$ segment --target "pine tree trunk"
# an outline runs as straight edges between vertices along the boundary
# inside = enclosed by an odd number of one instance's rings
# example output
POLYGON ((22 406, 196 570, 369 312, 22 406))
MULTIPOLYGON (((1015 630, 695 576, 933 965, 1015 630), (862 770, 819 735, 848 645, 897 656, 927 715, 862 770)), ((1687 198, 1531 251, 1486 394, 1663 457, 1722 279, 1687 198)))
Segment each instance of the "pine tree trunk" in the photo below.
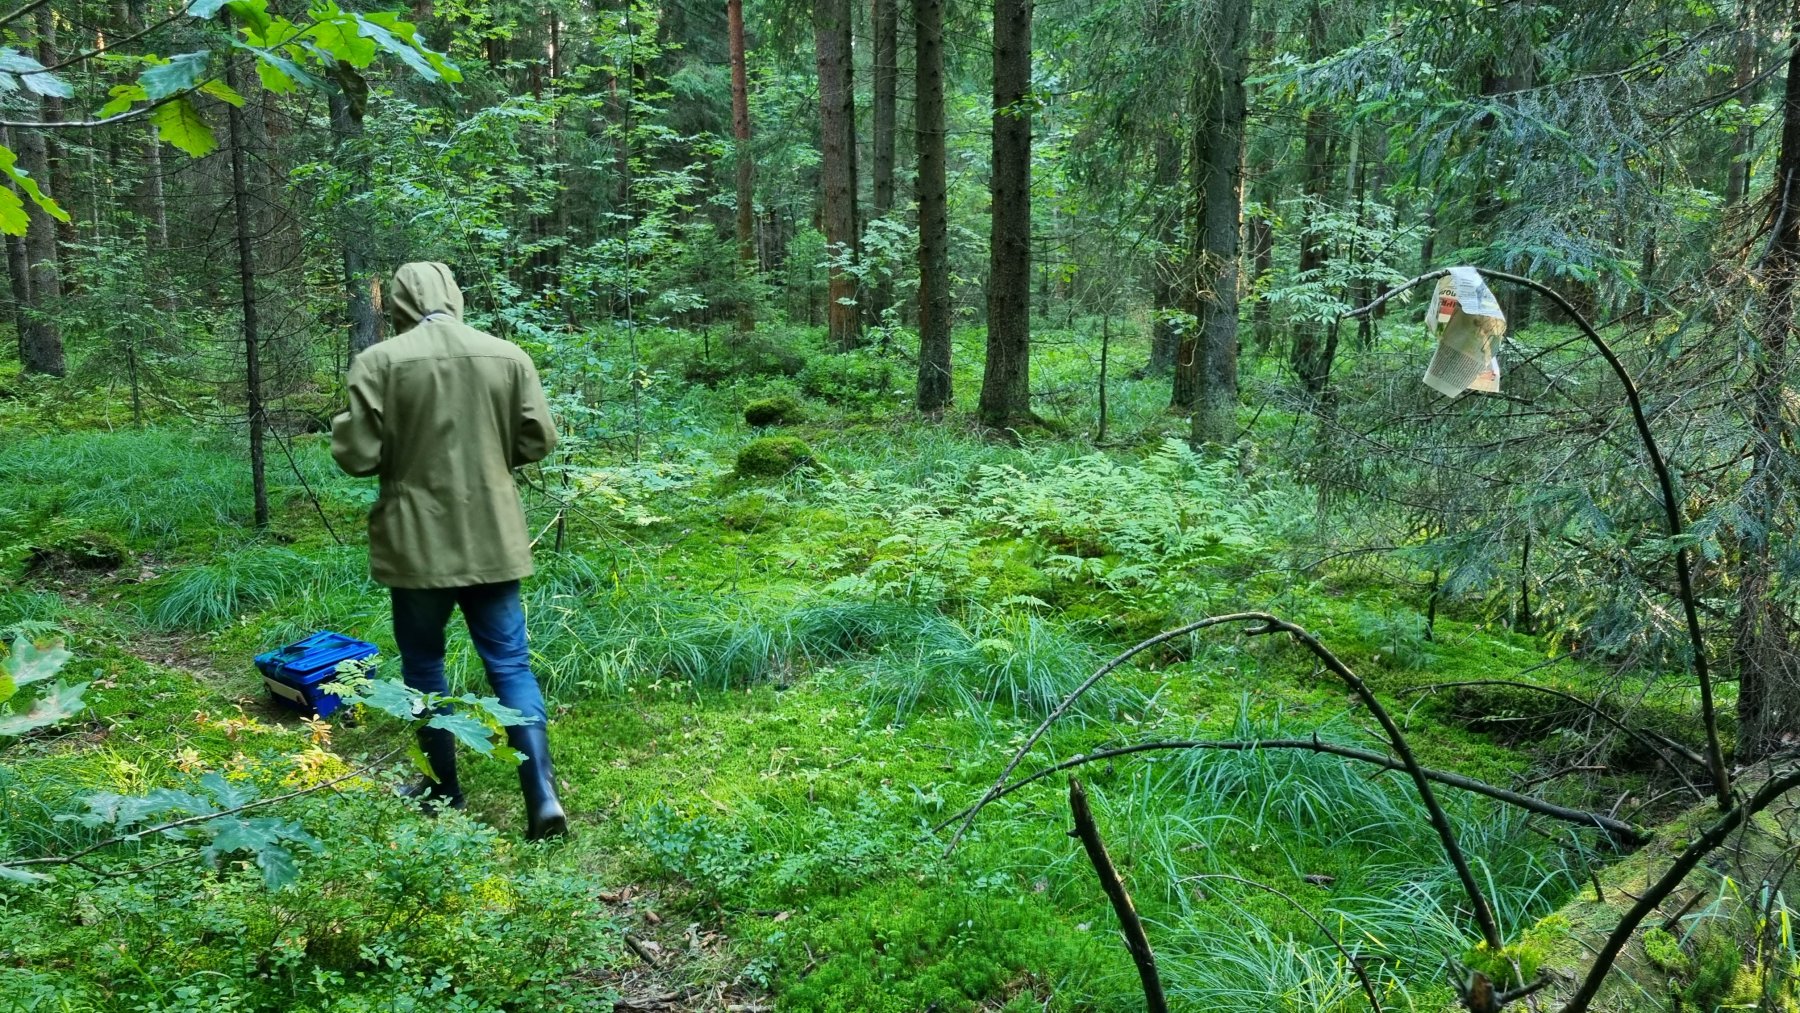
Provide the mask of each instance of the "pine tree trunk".
POLYGON ((1773 598, 1776 568, 1768 532, 1774 519, 1775 505, 1794 483, 1782 448, 1787 428, 1782 416, 1782 390, 1788 367, 1787 350, 1794 333, 1797 287, 1800 283, 1800 48, 1789 57, 1781 124, 1781 145, 1773 181, 1776 205, 1769 218, 1775 227, 1761 271, 1764 284, 1764 317, 1754 354, 1753 386, 1749 393, 1752 448, 1750 475, 1741 496, 1755 534, 1744 537, 1738 564, 1738 606, 1734 651, 1740 678, 1738 704, 1739 736, 1736 760, 1741 763, 1762 759, 1783 748, 1800 727, 1800 660, 1794 657, 1793 621, 1773 598))
MULTIPOLYGON (((874 33, 873 62, 873 121, 872 214, 877 219, 886 217, 892 210, 895 190, 898 65, 898 19, 897 0, 872 0, 872 25, 874 33)), ((877 316, 891 308, 893 298, 890 272, 886 269, 876 278, 870 312, 877 316)))
POLYGON ((920 348, 916 394, 918 411, 929 415, 941 412, 952 403, 951 304, 948 245, 947 187, 943 30, 944 0, 913 0, 916 65, 915 127, 918 169, 916 187, 919 221, 919 320, 920 348))
MULTIPOLYGON (((856 264, 860 245, 856 217, 855 129, 850 0, 815 0, 813 13, 819 85, 823 192, 823 229, 833 259, 856 264)), ((827 318, 829 340, 838 348, 851 349, 862 343, 856 276, 835 262, 829 271, 827 318)))
MULTIPOLYGON (((264 432, 267 423, 262 398, 255 261, 252 243, 253 226, 247 165, 245 116, 239 106, 227 104, 236 247, 241 294, 242 330, 245 347, 246 415, 249 431, 249 444, 253 483, 254 523, 259 529, 268 527, 270 516, 264 465, 264 432)), ((236 90, 238 84, 235 60, 227 63, 228 83, 236 90)))
MULTIPOLYGON (((746 49, 741 0, 728 0, 727 6, 736 176, 736 238, 740 272, 746 282, 754 278, 757 267, 754 231, 754 169, 748 99, 746 49)), ((747 333, 755 328, 755 307, 748 291, 743 291, 738 299, 736 327, 739 334, 747 333)))
POLYGON ((1238 304, 1243 168, 1247 98, 1244 86, 1251 0, 1223 0, 1217 25, 1211 35, 1215 49, 1213 63, 1218 79, 1207 108, 1199 138, 1205 145, 1196 152, 1197 191, 1201 196, 1200 215, 1193 228, 1202 246, 1196 260, 1201 273, 1196 328, 1200 336, 1199 391, 1191 430, 1194 443, 1228 441, 1235 430, 1238 404, 1238 304))
MULTIPOLYGON (((1147 370, 1154 375, 1167 375, 1175 365, 1178 340, 1174 316, 1179 310, 1179 283, 1180 259, 1175 248, 1177 241, 1176 214, 1165 210, 1158 227, 1159 250, 1153 265, 1152 294, 1153 314, 1150 355, 1147 370)), ((1170 199, 1159 203, 1173 204, 1181 179, 1179 140, 1171 134, 1161 133, 1156 138, 1154 150, 1154 182, 1158 193, 1169 195, 1170 199)))
MULTIPOLYGON (((380 317, 377 303, 378 277, 366 268, 365 251, 369 241, 361 210, 354 206, 340 212, 339 236, 346 305, 349 356, 353 358, 380 339, 380 317)), ((352 178, 352 197, 361 190, 361 181, 364 177, 354 142, 363 135, 362 95, 347 95, 341 90, 329 94, 328 106, 336 156, 340 167, 348 169, 352 178), (345 165, 346 148, 355 155, 357 164, 345 165)))
POLYGON ((994 97, 991 185, 992 198, 987 353, 978 411, 984 424, 996 428, 1014 427, 1033 421, 1029 392, 1031 218, 1030 213, 1030 170, 1031 142, 1029 104, 1032 0, 996 0, 994 20, 994 97))

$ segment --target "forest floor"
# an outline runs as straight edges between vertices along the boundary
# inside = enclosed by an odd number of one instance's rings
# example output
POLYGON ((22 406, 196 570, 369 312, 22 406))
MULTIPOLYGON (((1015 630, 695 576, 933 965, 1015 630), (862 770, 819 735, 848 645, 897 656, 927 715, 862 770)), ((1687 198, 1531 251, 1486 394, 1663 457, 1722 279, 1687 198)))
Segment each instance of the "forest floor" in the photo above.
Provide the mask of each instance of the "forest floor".
MULTIPOLYGON (((569 457, 526 495, 541 562, 526 594, 536 667, 553 702, 552 737, 573 831, 563 842, 524 844, 514 772, 500 759, 466 757, 470 812, 428 820, 388 796, 398 762, 301 799, 285 815, 318 839, 293 885, 274 891, 229 854, 210 869, 178 840, 141 843, 124 870, 65 869, 52 884, 0 895, 0 1010, 999 1010, 1142 1008, 1137 977, 1069 821, 1065 775, 1049 778, 989 806, 953 853, 933 827, 976 799, 1050 707, 1120 648, 1199 616, 1255 608, 1311 628, 1400 715, 1423 763, 1574 804, 1631 811, 1652 795, 1647 760, 1615 747, 1604 772, 1541 780, 1540 744, 1575 722, 1550 697, 1436 684, 1516 675, 1586 695, 1597 678, 1540 642, 1449 604, 1427 630, 1418 587, 1352 567, 1312 566, 1313 496, 1291 475, 1240 450, 1199 456, 1172 441, 1166 382, 1123 380, 1108 450, 1093 449, 1081 382, 1092 349, 1074 342, 1041 368, 1052 429, 1012 445, 906 414, 904 366, 873 355, 829 356, 809 375, 742 378, 707 388, 668 378, 628 416, 569 426, 569 457), (747 401, 791 395, 806 415, 777 430, 807 442, 812 462, 764 479, 738 474, 738 452, 760 433, 742 420, 747 401)), ((271 448, 273 523, 266 534, 248 525, 249 475, 233 436, 163 415, 141 431, 122 422, 118 398, 0 378, 0 636, 67 640, 89 692, 85 719, 0 753, 1 853, 54 855, 82 846, 95 831, 57 816, 92 794, 190 786, 207 772, 289 786, 319 784, 391 751, 396 731, 381 721, 302 723, 267 705, 249 658, 321 628, 368 638, 392 655, 384 592, 367 580, 359 528, 373 488, 336 474, 317 434, 271 448)), ((1505 965, 1477 949, 1457 884, 1408 783, 1309 751, 1169 751, 1081 767, 1101 830, 1144 918, 1177 1009, 1329 1011, 1369 1008, 1338 944, 1355 953, 1390 1009, 1447 1009, 1451 964, 1505 965)), ((1294 645, 1228 627, 1170 641, 1118 670, 1037 746, 1020 773, 1103 746, 1173 739, 1375 741, 1367 711, 1294 645)), ((1443 799, 1522 963, 1548 942, 1543 918, 1579 892, 1608 853, 1592 833, 1447 791, 1443 799)), ((1636 716, 1683 737, 1691 700, 1659 687, 1636 716)), ((470 689, 483 686, 460 633, 451 666, 470 689)))

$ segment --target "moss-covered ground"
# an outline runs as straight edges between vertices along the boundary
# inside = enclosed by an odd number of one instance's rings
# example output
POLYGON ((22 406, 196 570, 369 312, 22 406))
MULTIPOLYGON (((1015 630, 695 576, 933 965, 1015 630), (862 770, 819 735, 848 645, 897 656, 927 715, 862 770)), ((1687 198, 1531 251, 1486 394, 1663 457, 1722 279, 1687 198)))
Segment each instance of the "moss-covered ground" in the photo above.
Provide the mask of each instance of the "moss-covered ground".
MULTIPOLYGON (((1547 660, 1544 644, 1449 606, 1426 637, 1416 589, 1291 563, 1313 501, 1292 477, 1242 451, 1182 451, 1160 380, 1125 380, 1113 394, 1115 445, 1095 451, 1082 386, 1091 349, 1073 342, 1041 363, 1049 428, 1012 443, 904 412, 905 365, 873 355, 821 357, 803 373, 688 386, 670 366, 630 415, 569 424, 569 452, 525 491, 542 570, 526 589, 537 668, 553 701, 552 735, 574 832, 563 842, 524 844, 511 768, 499 759, 465 758, 470 814, 429 820, 386 796, 399 762, 296 801, 285 813, 319 839, 294 885, 273 892, 229 854, 211 865, 178 840, 113 847, 107 865, 61 869, 54 884, 0 889, 0 1010, 778 1009, 815 1011, 1141 1009, 1136 975, 1080 845, 1069 838, 1065 776, 1052 777, 990 806, 952 855, 933 826, 973 802, 1051 705, 1109 656, 1149 634, 1210 612, 1270 610, 1312 629, 1389 701, 1426 764, 1509 786, 1533 773, 1548 706, 1530 693, 1418 690, 1436 683, 1509 676, 1547 660), (801 406, 781 432, 810 446, 813 468, 744 469, 745 403, 777 396, 801 406)), ((90 707, 83 719, 0 752, 1 853, 67 854, 98 833, 66 817, 95 792, 139 793, 189 784, 208 771, 302 787, 356 768, 396 744, 381 719, 304 723, 270 708, 252 671, 251 655, 325 627, 371 639, 392 656, 383 591, 367 581, 358 542, 372 487, 336 474, 318 434, 271 446, 272 527, 253 531, 241 436, 162 417, 135 431, 111 398, 7 377, 0 429, 0 636, 67 640, 90 707)), ((1167 751, 1082 767, 1106 839, 1144 918, 1178 1009, 1326 1011, 1368 1008, 1336 944, 1370 970, 1386 1008, 1440 1010, 1455 1001, 1446 970, 1478 936, 1412 789, 1399 777, 1309 753, 1167 751)), ((1225 627, 1145 652, 1100 686, 1034 750, 1021 772, 1101 746, 1160 739, 1321 738, 1368 745, 1373 722, 1342 685, 1291 644, 1225 627)), ((1447 790, 1443 798, 1510 937, 1572 898, 1607 855, 1592 834, 1447 790)), ((1544 795, 1602 807, 1645 782, 1629 770, 1537 786, 1544 795)), ((1664 692, 1643 712, 1679 733, 1689 702, 1664 692)), ((1584 692, 1585 670, 1558 663, 1531 678, 1584 692)), ((452 667, 471 689, 481 680, 459 638, 452 667)))

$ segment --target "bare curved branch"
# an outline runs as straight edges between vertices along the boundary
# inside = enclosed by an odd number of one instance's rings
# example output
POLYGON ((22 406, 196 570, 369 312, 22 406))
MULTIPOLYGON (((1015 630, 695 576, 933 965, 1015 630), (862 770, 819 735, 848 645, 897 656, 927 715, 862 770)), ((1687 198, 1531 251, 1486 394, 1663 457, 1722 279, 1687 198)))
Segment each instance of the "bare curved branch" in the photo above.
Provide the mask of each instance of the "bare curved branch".
MULTIPOLYGON (((1483 268, 1481 274, 1531 289, 1553 302, 1578 328, 1605 360, 1624 389, 1633 422, 1659 486, 1667 532, 1673 544, 1677 577, 1677 597, 1682 605, 1693 658, 1692 662, 1701 696, 1702 719, 1707 739, 1707 763, 1713 782, 1713 790, 1721 811, 1730 809, 1734 802, 1718 729, 1716 708, 1705 641, 1699 620, 1697 599, 1688 549, 1682 540, 1683 528, 1680 503, 1676 495, 1672 474, 1649 426, 1638 387, 1618 355, 1590 323, 1560 292, 1531 278, 1483 268)), ((1450 274, 1447 268, 1424 273, 1386 291, 1368 305, 1347 311, 1342 317, 1365 317, 1390 299, 1426 281, 1435 280, 1450 274)))

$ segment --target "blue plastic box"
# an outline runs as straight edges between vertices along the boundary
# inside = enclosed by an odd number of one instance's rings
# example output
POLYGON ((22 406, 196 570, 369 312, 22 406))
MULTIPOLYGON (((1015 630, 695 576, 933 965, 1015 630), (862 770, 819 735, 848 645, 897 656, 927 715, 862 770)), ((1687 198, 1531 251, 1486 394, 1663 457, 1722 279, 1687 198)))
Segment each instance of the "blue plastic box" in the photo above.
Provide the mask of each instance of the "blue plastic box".
POLYGON ((293 644, 255 657, 255 665, 262 674, 267 689, 275 705, 312 717, 326 717, 339 707, 342 698, 321 690, 337 673, 342 663, 370 658, 379 653, 375 645, 339 633, 322 631, 293 644))

